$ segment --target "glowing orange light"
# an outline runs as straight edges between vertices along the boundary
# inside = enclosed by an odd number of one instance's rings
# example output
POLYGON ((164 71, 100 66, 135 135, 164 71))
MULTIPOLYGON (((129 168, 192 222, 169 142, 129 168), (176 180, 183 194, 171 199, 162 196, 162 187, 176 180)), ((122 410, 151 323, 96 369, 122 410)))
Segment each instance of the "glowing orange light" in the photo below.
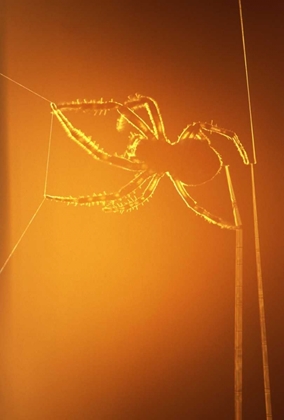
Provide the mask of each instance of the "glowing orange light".
POLYGON ((77 197, 69 197, 46 195, 48 199, 74 204, 89 205, 99 204, 103 206, 103 210, 113 212, 121 212, 135 210, 151 198, 159 182, 164 175, 168 175, 180 196, 189 208, 209 222, 227 229, 236 229, 236 226, 214 215, 199 205, 189 194, 185 187, 199 185, 209 182, 219 173, 223 166, 222 156, 212 147, 206 132, 215 133, 233 141, 244 163, 249 164, 248 156, 238 137, 234 132, 206 123, 194 123, 187 126, 182 132, 176 142, 171 142, 166 136, 162 117, 157 103, 152 98, 140 95, 135 95, 123 103, 102 100, 96 101, 79 101, 57 104, 51 103, 52 111, 66 132, 68 136, 94 158, 123 169, 135 172, 134 178, 115 193, 103 193, 77 197), (120 115, 117 122, 117 130, 122 131, 127 123, 135 129, 135 133, 131 133, 129 137, 129 143, 123 155, 116 154, 112 155, 106 152, 94 141, 72 125, 68 118, 63 114, 62 110, 69 111, 79 110, 96 114, 105 114, 114 108, 120 115), (146 109, 151 124, 146 123, 136 111, 142 108, 146 109))

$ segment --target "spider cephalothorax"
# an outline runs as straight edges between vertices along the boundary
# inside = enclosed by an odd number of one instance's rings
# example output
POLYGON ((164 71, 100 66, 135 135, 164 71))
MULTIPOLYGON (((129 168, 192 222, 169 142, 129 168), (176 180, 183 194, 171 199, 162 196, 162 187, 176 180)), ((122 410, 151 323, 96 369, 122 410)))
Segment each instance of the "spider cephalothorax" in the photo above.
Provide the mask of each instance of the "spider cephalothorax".
POLYGON ((108 194, 93 194, 89 196, 76 197, 46 196, 47 198, 68 203, 87 205, 100 204, 105 211, 121 212, 134 209, 145 203, 153 194, 161 178, 166 175, 170 178, 180 196, 189 208, 208 221, 224 228, 235 230, 235 226, 210 213, 199 205, 188 193, 185 186, 196 186, 210 181, 221 171, 223 164, 221 156, 212 146, 206 133, 215 133, 233 141, 244 163, 249 164, 246 152, 235 133, 208 123, 194 123, 186 127, 175 142, 171 142, 166 136, 162 119, 158 105, 152 98, 135 94, 124 103, 112 101, 78 101, 69 103, 51 104, 52 111, 59 121, 70 138, 74 141, 95 159, 135 172, 134 178, 117 192, 108 194), (131 133, 126 151, 123 155, 112 155, 106 152, 96 143, 79 130, 74 127, 62 111, 71 111, 76 110, 104 113, 114 109, 120 114, 117 124, 117 129, 122 130, 127 123, 136 131, 131 133), (150 120, 150 125, 138 114, 140 108, 144 108, 147 112, 150 120))

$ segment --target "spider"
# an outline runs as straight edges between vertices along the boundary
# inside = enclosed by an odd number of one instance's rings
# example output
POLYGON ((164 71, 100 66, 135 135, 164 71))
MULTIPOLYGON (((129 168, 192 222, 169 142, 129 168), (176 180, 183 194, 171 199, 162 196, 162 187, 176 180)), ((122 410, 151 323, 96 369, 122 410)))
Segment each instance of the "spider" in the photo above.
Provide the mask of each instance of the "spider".
POLYGON ((181 133, 176 142, 172 142, 166 137, 163 121, 158 105, 155 100, 149 97, 136 94, 123 103, 102 100, 96 101, 79 101, 57 104, 51 103, 52 112, 66 131, 67 135, 95 159, 136 173, 134 178, 115 193, 105 193, 76 197, 65 197, 48 195, 44 196, 49 199, 73 204, 88 205, 101 204, 104 211, 115 212, 122 212, 136 209, 151 198, 164 174, 169 177, 181 198, 191 210, 209 222, 227 229, 236 229, 236 226, 225 221, 219 217, 214 215, 199 205, 189 194, 186 187, 195 186, 207 183, 219 173, 224 165, 220 154, 212 146, 206 133, 215 133, 232 141, 236 147, 244 163, 249 164, 248 156, 238 137, 234 132, 220 128, 213 124, 197 122, 188 125, 181 133), (116 154, 112 155, 106 152, 94 141, 72 125, 63 112, 76 110, 104 114, 111 110, 116 110, 119 115, 117 122, 118 131, 122 130, 127 123, 136 131, 130 133, 128 145, 123 155, 116 154), (151 124, 147 124, 135 111, 144 108, 147 112, 151 124))

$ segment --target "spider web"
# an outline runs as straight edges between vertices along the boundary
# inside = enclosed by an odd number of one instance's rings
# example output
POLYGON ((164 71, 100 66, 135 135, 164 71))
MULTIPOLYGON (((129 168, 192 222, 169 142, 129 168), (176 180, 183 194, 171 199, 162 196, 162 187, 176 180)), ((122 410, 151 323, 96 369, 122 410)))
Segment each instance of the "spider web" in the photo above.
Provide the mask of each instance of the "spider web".
MULTIPOLYGON (((261 327, 262 346, 263 356, 264 384, 266 397, 266 409, 267 419, 271 419, 272 415, 270 391, 270 386, 268 364, 267 346, 263 294, 263 285, 261 265, 258 222, 257 211, 257 205, 255 183, 254 166, 257 162, 256 158, 256 154, 252 113, 248 70, 246 54, 245 38, 243 21, 241 0, 239 0, 239 5, 241 26, 246 80, 251 132, 254 162, 251 166, 251 176, 253 200, 254 223, 255 237, 255 244, 257 271, 259 300, 261 327)), ((51 118, 46 167, 43 194, 43 198, 40 202, 29 221, 27 225, 4 262, 0 270, 0 275, 16 251, 22 240, 41 209, 45 200, 49 168, 50 152, 51 141, 53 125, 53 114, 51 118)), ((237 230, 236 235, 237 264, 236 275, 236 306, 240 303, 242 290, 241 277, 241 266, 240 262, 242 259, 242 241, 241 230, 237 230)), ((242 359, 236 361, 236 370, 235 375, 237 381, 235 399, 236 403, 237 417, 240 416, 241 407, 242 382, 241 377, 242 359)), ((240 219, 228 168, 226 166, 226 172, 233 209, 236 226, 240 226, 240 219)), ((48 99, 1 73, 0 75, 13 83, 46 101, 52 103, 48 99)), ((239 327, 237 327, 236 341, 240 343, 237 346, 241 345, 242 326, 240 321, 239 327)), ((121 118, 119 128, 123 128, 125 120, 121 118)), ((241 307, 239 306, 238 310, 240 314, 241 307)))
MULTIPOLYGON (((43 198, 35 210, 31 217, 22 233, 19 237, 15 244, 12 248, 9 254, 0 269, 0 274, 1 274, 12 257, 16 251, 22 240, 26 234, 29 228, 35 219, 41 208, 46 199, 45 198, 47 186, 47 183, 49 168, 50 153, 53 125, 53 115, 51 115, 49 134, 48 147, 46 165, 44 182, 43 193, 43 198)), ((0 73, 1 76, 31 93, 36 96, 37 96, 46 101, 50 102, 48 99, 42 96, 37 93, 5 75, 0 73)))
MULTIPOLYGON (((255 187, 254 172, 254 167, 255 166, 251 165, 251 172, 253 189, 254 207, 254 215, 256 236, 257 240, 256 243, 257 261, 258 265, 259 283, 259 289, 262 290, 262 281, 260 261, 259 240, 257 219, 255 187)), ((1 274, 2 272, 12 256, 18 247, 30 226, 34 221, 37 215, 41 209, 45 199, 43 199, 36 208, 31 218, 22 234, 19 239, 16 243, 0 271, 1 274)), ((52 120, 50 126, 50 131, 48 151, 48 155, 46 167, 46 171, 44 183, 44 195, 46 193, 49 163, 50 149, 51 136, 52 128, 52 120)), ((254 154, 254 163, 256 163, 254 140, 252 118, 251 114, 250 116, 251 125, 252 131, 254 154)), ((248 91, 248 98, 250 103, 249 85, 248 82, 248 76, 247 63, 246 66, 246 72, 248 91)), ((51 102, 44 97, 42 97, 35 92, 31 91, 34 94, 49 102, 51 102)), ((31 90, 14 81, 13 82, 28 90, 31 90)), ((245 44, 244 46, 244 58, 246 62, 245 44)), ((269 384, 266 383, 266 390, 269 390, 269 384)), ((242 29, 243 42, 244 44, 244 33, 242 29)), ((266 381, 268 372, 266 370, 265 375, 266 381)), ((241 2, 239 1, 240 13, 241 11, 241 2)), ((265 330, 261 332, 265 337, 265 330)), ((271 416, 270 413, 268 418, 272 418, 272 414, 271 416)), ((250 114, 251 112, 251 108, 249 104, 250 110, 250 114)), ((242 19, 242 13, 241 15, 241 21, 242 19)), ((7 76, 1 75, 5 77, 7 76)))

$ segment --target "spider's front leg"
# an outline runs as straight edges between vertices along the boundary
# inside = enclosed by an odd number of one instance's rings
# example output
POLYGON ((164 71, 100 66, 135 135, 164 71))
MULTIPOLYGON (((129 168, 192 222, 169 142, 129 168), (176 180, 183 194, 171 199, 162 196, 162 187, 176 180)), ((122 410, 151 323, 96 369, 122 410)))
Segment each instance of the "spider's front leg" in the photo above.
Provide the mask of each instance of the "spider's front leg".
POLYGON ((93 112, 95 115, 100 114, 106 115, 107 112, 113 110, 117 110, 120 115, 117 124, 117 128, 119 131, 123 129, 125 121, 126 121, 133 126, 145 137, 154 135, 150 128, 142 118, 140 117, 125 104, 120 103, 112 100, 108 101, 101 99, 98 101, 92 100, 86 101, 88 100, 78 101, 80 100, 64 103, 60 103, 56 105, 56 109, 63 111, 74 111, 93 112))
POLYGON ((104 116, 107 112, 120 107, 123 106, 121 103, 111 100, 107 101, 101 99, 97 101, 95 100, 85 100, 81 101, 79 100, 68 102, 64 102, 56 104, 52 104, 59 110, 64 111, 74 111, 93 112, 94 115, 99 114, 99 115, 104 114, 104 116))
MULTIPOLYGON (((153 99, 147 96, 137 94, 134 96, 128 98, 130 99, 123 104, 129 109, 134 110, 144 108, 147 112, 153 128, 153 133, 155 138, 161 140, 167 140, 166 138, 164 126, 162 117, 157 102, 153 99)), ((124 116, 126 117, 132 125, 131 115, 124 115, 122 114, 122 121, 124 116)), ((119 113, 121 111, 118 109, 119 113)), ((133 114, 137 115, 136 113, 133 114)), ((135 120, 134 123, 135 126, 135 120)))
POLYGON ((134 162, 128 159, 124 156, 112 155, 106 152, 94 141, 89 137, 85 135, 82 131, 74 127, 69 120, 53 102, 51 106, 52 111, 67 134, 69 138, 70 138, 82 148, 90 155, 94 158, 103 162, 125 169, 134 171, 138 171, 145 170, 145 165, 140 162, 134 162))

